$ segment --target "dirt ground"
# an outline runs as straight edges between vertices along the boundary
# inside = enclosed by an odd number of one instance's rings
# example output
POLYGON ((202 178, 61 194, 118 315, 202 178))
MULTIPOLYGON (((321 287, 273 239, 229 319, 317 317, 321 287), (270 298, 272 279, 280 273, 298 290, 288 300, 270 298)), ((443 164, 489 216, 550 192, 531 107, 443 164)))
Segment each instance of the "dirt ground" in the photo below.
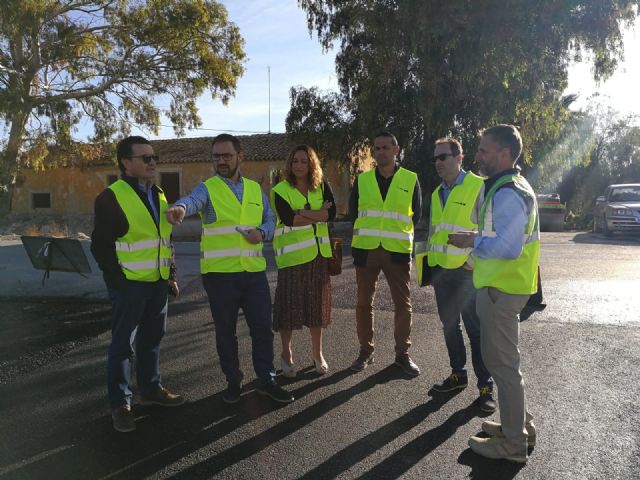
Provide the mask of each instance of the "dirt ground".
POLYGON ((25 300, 0 298, 0 333, 0 384, 10 383, 18 377, 34 370, 56 359, 78 346, 110 328, 110 305, 106 303, 95 303, 29 299, 25 300))
POLYGON ((14 240, 19 239, 20 235, 39 235, 72 238, 83 240, 89 238, 93 229, 93 215, 69 215, 67 216, 38 214, 26 215, 10 213, 6 215, 0 215, 0 239, 9 240, 14 240))

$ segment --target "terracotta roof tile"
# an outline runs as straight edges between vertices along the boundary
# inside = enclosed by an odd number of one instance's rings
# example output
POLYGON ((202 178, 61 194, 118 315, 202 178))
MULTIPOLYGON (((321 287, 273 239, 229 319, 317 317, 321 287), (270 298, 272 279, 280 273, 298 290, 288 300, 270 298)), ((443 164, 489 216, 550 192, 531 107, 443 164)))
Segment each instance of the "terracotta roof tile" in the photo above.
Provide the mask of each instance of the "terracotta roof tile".
MULTIPOLYGON (((184 138, 165 140, 153 140, 152 144, 156 153, 160 156, 160 163, 186 163, 211 162, 211 145, 214 137, 197 137, 195 138, 184 138)), ((244 151, 245 161, 261 161, 282 160, 286 158, 291 147, 286 134, 279 133, 275 134, 264 134, 237 136, 241 143, 244 151)))

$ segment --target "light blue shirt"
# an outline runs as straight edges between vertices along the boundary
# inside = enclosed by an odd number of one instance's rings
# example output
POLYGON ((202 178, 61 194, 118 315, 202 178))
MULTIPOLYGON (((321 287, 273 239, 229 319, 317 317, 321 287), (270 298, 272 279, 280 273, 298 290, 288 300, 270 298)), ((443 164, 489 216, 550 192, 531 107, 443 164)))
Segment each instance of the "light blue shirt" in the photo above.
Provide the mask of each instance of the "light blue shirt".
POLYGON ((528 211, 526 203, 516 192, 509 188, 501 188, 493 195, 493 221, 496 237, 489 237, 477 236, 474 240, 473 254, 479 258, 516 259, 522 254, 525 228, 528 222, 528 211))
POLYGON ((465 177, 467 173, 462 168, 451 187, 449 187, 444 180, 441 184, 441 188, 439 192, 440 198, 441 199, 443 208, 446 204, 446 202, 454 187, 463 183, 465 177))
MULTIPOLYGON (((203 222, 208 224, 216 222, 217 216, 206 186, 204 183, 200 183, 190 194, 176 201, 174 205, 179 205, 185 207, 185 216, 189 216, 199 212, 203 213, 204 218, 203 222)), ((276 217, 272 210, 268 199, 265 193, 261 189, 263 204, 262 224, 258 227, 265 232, 265 240, 271 240, 274 236, 276 217)), ((243 183, 242 176, 236 184, 224 177, 219 176, 230 188, 240 203, 242 203, 243 193, 243 183)))

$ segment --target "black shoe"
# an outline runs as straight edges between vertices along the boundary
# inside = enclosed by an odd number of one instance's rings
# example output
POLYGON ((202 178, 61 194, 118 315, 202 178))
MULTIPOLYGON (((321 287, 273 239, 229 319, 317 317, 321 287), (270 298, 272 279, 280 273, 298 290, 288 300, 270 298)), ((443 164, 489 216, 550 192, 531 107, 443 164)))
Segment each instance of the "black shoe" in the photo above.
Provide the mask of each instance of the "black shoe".
POLYGON ((361 351, 359 355, 355 361, 354 361, 350 367, 351 371, 359 372, 365 369, 369 365, 374 363, 373 353, 369 353, 361 351))
POLYGON ((468 380, 466 376, 462 376, 455 373, 453 373, 441 384, 433 386, 433 390, 437 392, 444 393, 460 389, 461 390, 467 387, 468 383, 468 380))
POLYGON ((480 394, 477 403, 481 411, 488 413, 492 413, 496 411, 497 407, 497 404, 493 397, 492 392, 493 392, 491 387, 482 387, 478 389, 480 394))
POLYGON ((404 354, 396 355, 395 364, 399 366, 405 373, 412 376, 416 376, 420 375, 420 370, 418 366, 412 361, 408 354, 404 354))
POLYGON ((262 384, 255 389, 260 394, 265 395, 270 397, 277 402, 282 403, 290 403, 294 401, 294 397, 290 393, 283 389, 274 382, 273 381, 262 384))
POLYGON ((240 393, 242 390, 242 380, 245 376, 240 371, 240 377, 237 382, 231 382, 227 384, 227 388, 222 395, 222 401, 225 403, 238 403, 240 400, 240 393))

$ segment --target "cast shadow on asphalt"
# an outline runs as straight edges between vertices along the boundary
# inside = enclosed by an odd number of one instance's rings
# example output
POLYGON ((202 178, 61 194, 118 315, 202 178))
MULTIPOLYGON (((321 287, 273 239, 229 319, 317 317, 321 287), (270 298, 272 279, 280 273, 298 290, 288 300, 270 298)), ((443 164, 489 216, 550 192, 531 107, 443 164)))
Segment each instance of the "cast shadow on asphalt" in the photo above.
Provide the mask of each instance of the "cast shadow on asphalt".
MULTIPOLYGON (((46 478, 53 471, 58 478, 140 478, 152 476, 217 441, 236 430, 281 407, 255 394, 253 382, 244 387, 241 402, 237 405, 225 405, 219 393, 174 409, 134 406, 137 428, 134 434, 119 434, 112 430, 110 415, 71 429, 59 428, 38 441, 16 447, 14 459, 1 459, 0 478, 46 478)), ((389 366, 354 385, 324 398, 305 410, 283 418, 281 422, 208 458, 187 467, 174 474, 172 478, 185 479, 215 476, 229 467, 256 454, 374 387, 404 376, 396 367, 389 366)), ((432 398, 425 404, 416 407, 388 424, 358 440, 301 477, 305 479, 334 478, 423 421, 454 396, 446 395, 432 398)), ((477 409, 471 405, 456 412, 441 425, 426 432, 365 473, 361 478, 397 478, 454 434, 458 428, 477 416, 477 409)), ((296 398, 301 398, 317 390, 340 382, 352 374, 351 370, 343 370, 292 390, 296 398)), ((470 465, 479 472, 496 467, 495 462, 485 464, 470 459, 470 465)))
POLYGON ((614 245, 640 245, 640 235, 628 234, 615 234, 611 236, 607 236, 601 233, 585 232, 575 234, 572 240, 576 243, 581 244, 591 244, 614 245))

